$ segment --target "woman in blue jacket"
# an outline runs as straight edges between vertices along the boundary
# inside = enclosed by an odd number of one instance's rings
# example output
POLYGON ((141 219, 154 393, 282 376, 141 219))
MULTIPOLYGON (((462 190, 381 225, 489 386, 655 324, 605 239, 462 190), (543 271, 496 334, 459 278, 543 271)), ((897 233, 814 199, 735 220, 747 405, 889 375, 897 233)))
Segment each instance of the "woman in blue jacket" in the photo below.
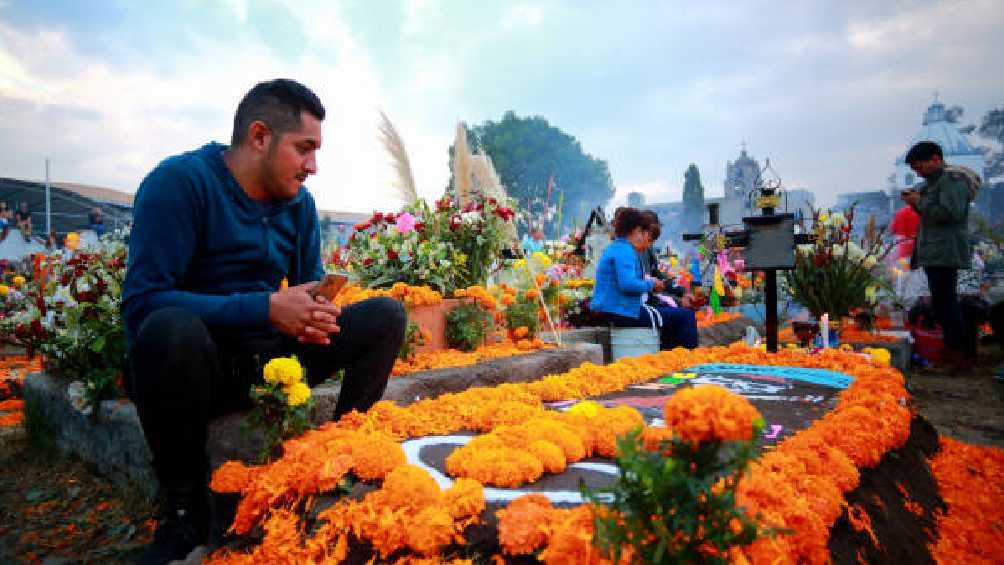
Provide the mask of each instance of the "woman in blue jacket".
POLYGON ((646 295, 665 290, 663 281, 644 276, 638 254, 647 250, 652 242, 649 232, 652 220, 635 208, 623 208, 617 215, 614 224, 615 239, 604 251, 597 266, 594 293, 590 305, 591 310, 602 314, 606 320, 618 327, 650 327, 653 323, 660 327, 661 349, 677 347, 695 348, 699 344, 695 313, 687 308, 675 308, 668 306, 648 307, 644 306, 646 295))

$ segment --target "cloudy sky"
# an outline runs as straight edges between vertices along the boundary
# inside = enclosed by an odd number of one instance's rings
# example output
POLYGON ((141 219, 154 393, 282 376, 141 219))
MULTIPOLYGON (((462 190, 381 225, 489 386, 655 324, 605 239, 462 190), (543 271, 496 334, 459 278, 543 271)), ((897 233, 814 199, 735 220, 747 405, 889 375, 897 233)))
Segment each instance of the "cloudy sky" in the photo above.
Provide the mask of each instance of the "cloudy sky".
POLYGON ((448 179, 447 151, 457 119, 475 123, 500 118, 506 110, 541 116, 579 139, 586 151, 609 162, 620 201, 628 191, 639 190, 651 201, 678 200, 687 164, 697 163, 709 194, 720 193, 726 160, 735 158, 744 139, 755 158, 768 156, 787 184, 812 188, 821 202, 832 202, 836 193, 881 188, 936 90, 947 104, 963 105, 967 124, 1004 102, 1004 75, 998 71, 1004 47, 1004 2, 997 0, 947 1, 713 2, 571 0, 564 2, 389 0, 330 1, 182 0, 176 2, 0 0, 0 177, 41 178, 45 156, 53 158, 53 178, 134 191, 144 174, 162 158, 214 140, 227 141, 236 101, 256 82, 280 76, 299 79, 317 92, 328 109, 318 174, 307 182, 322 208, 359 211, 396 207, 388 161, 377 140, 378 109, 388 113, 405 139, 422 195, 438 196, 448 179))

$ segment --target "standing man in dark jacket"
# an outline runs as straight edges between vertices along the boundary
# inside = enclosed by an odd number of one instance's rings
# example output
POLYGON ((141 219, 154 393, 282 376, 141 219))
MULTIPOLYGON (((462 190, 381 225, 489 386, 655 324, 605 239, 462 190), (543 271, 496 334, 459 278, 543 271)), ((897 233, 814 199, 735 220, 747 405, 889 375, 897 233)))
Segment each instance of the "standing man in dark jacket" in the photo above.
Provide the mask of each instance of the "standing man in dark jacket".
POLYGON ((261 381, 263 366, 272 358, 296 354, 305 367, 311 387, 343 368, 346 374, 335 411, 336 418, 352 410, 364 411, 381 397, 404 335, 406 316, 400 303, 389 299, 373 299, 340 309, 309 293, 323 273, 320 251, 320 231, 313 197, 301 184, 317 170, 315 154, 321 145, 321 123, 326 112, 314 93, 296 81, 280 79, 258 84, 247 93, 237 108, 230 147, 215 143, 162 161, 143 181, 136 196, 123 301, 126 334, 130 344, 125 380, 127 391, 136 404, 166 505, 153 542, 140 561, 159 564, 184 557, 194 548, 207 542, 209 524, 206 441, 209 418, 248 406, 250 386, 261 381), (290 287, 279 288, 286 277, 290 287))
POLYGON ((946 362, 951 365, 966 366, 972 363, 971 346, 967 341, 957 294, 958 270, 970 268, 972 253, 967 231, 970 203, 972 199, 970 184, 965 174, 954 171, 946 171, 942 150, 936 143, 926 141, 915 144, 908 152, 905 159, 913 171, 925 179, 918 192, 907 193, 906 200, 920 215, 920 226, 914 253, 916 266, 922 267, 927 275, 935 315, 942 328, 946 350, 946 362))

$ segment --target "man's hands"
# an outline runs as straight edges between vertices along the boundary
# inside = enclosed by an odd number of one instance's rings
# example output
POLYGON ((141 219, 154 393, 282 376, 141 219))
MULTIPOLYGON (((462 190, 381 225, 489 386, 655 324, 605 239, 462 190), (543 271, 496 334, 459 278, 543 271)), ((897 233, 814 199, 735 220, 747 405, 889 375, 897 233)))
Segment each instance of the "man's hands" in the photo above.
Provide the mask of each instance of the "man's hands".
POLYGON ((330 335, 339 332, 340 328, 337 324, 337 317, 340 313, 340 308, 336 305, 328 303, 324 297, 312 298, 310 292, 317 283, 313 282, 287 288, 271 294, 269 298, 269 321, 282 333, 297 337, 300 342, 326 345, 330 343, 330 335))

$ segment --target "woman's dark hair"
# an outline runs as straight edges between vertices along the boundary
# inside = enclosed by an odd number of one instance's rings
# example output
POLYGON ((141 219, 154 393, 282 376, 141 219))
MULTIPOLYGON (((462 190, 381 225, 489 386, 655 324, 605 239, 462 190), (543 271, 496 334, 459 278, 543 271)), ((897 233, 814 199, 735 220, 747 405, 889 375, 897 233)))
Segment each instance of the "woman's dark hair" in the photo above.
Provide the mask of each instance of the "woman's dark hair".
POLYGON ((271 81, 258 83, 245 95, 239 104, 235 116, 231 144, 235 146, 240 145, 245 139, 249 127, 253 121, 262 121, 274 132, 277 138, 283 133, 296 130, 301 126, 301 113, 305 111, 323 122, 325 110, 316 94, 300 83, 290 79, 276 79, 271 81))
POLYGON ((623 208, 619 208, 615 214, 614 223, 614 232, 616 237, 625 237, 631 233, 635 228, 640 227, 645 230, 649 229, 652 221, 641 211, 635 208, 627 207, 623 208))
POLYGON ((661 232, 661 225, 657 214, 651 210, 644 210, 640 212, 647 218, 650 223, 648 230, 651 235, 653 240, 659 239, 661 232))

